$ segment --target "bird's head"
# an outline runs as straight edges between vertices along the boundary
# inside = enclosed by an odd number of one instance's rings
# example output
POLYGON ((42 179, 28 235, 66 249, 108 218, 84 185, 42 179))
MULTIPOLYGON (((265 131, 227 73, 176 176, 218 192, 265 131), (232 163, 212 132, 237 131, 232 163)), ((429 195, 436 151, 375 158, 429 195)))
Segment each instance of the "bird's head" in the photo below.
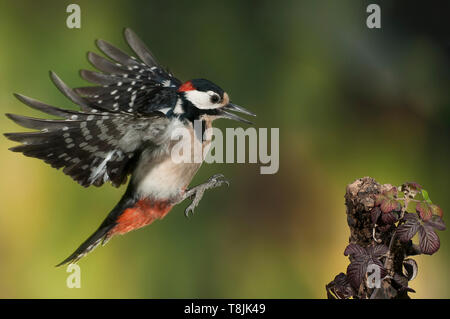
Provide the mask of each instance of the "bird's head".
POLYGON ((182 110, 178 111, 191 115, 191 117, 198 118, 206 117, 212 120, 220 118, 225 118, 243 122, 249 124, 253 123, 229 111, 238 112, 253 116, 257 116, 255 114, 238 105, 231 103, 229 96, 226 92, 214 83, 204 79, 195 79, 186 82, 179 87, 178 91, 183 101, 182 110))

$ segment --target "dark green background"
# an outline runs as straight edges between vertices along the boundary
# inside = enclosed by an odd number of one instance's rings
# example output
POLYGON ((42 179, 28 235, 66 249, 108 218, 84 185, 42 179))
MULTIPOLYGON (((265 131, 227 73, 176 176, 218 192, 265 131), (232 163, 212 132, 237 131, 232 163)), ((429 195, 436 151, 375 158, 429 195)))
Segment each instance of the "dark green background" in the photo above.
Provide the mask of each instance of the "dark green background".
MULTIPOLYGON (((232 182, 231 187, 208 191, 193 218, 187 220, 182 213, 186 204, 179 205, 164 219, 144 229, 116 238, 81 261, 82 289, 67 289, 65 269, 53 267, 71 252, 95 229, 125 190, 110 187, 83 189, 69 178, 40 161, 7 151, 14 143, 0 137, 0 298, 87 297, 142 298, 175 297, 324 298, 326 284, 348 265, 343 253, 348 237, 344 201, 345 186, 360 176, 372 176, 380 182, 398 185, 406 181, 417 181, 428 190, 432 200, 448 212, 450 119, 449 84, 449 37, 443 30, 448 21, 443 8, 398 1, 382 2, 382 30, 370 30, 365 26, 367 1, 73 1, 82 7, 82 29, 72 31, 65 26, 67 1, 12 1, 0 0, 0 111, 40 116, 13 98, 12 93, 19 92, 58 106, 73 107, 53 86, 48 77, 48 70, 56 71, 71 87, 87 85, 78 75, 79 68, 91 68, 86 60, 86 50, 96 51, 94 39, 101 38, 126 49, 121 33, 124 27, 131 27, 140 35, 161 62, 183 80, 201 77, 211 79, 229 92, 233 100, 257 113, 256 127, 280 127, 280 171, 274 175, 259 175, 259 164, 212 164, 203 166, 193 183, 202 182, 214 173, 223 172, 232 182)), ((411 285, 420 297, 450 297, 449 252, 450 236, 449 231, 440 233, 442 245, 436 256, 418 256, 419 276, 411 285)), ((19 127, 1 116, 0 125, 2 132, 19 131, 19 127)), ((235 126, 231 121, 219 121, 220 128, 235 126)))

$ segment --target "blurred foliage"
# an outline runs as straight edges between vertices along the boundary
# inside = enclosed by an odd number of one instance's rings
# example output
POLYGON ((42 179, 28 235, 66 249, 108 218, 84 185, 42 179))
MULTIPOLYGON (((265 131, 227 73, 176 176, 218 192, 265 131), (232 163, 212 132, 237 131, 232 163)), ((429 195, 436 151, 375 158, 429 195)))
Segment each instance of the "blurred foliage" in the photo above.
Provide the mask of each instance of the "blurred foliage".
MULTIPOLYGON (((121 30, 128 25, 141 36, 161 62, 183 80, 201 77, 211 79, 231 94, 233 101, 257 112, 257 127, 280 127, 280 171, 274 175, 260 175, 258 164, 205 164, 192 183, 199 183, 214 173, 223 172, 232 182, 231 186, 208 192, 192 218, 187 221, 183 214, 185 204, 178 206, 163 220, 123 237, 116 238, 81 261, 82 289, 67 289, 65 269, 52 267, 76 248, 95 229, 125 190, 111 187, 83 189, 69 178, 40 161, 7 151, 14 143, 0 137, 0 298, 108 298, 221 297, 274 298, 325 298, 325 283, 348 264, 341 250, 348 237, 343 196, 347 184, 362 176, 372 176, 380 182, 399 184, 406 180, 419 182, 427 188, 446 213, 450 205, 449 151, 450 133, 449 64, 450 48, 438 30, 444 30, 447 18, 437 4, 431 8, 408 6, 402 2, 382 2, 382 30, 369 30, 365 25, 367 1, 174 1, 79 0, 75 1, 0 1, 0 113, 10 112, 36 116, 41 115, 13 98, 12 93, 18 92, 58 106, 73 107, 54 87, 47 76, 49 69, 55 71, 72 87, 86 85, 76 71, 81 68, 91 68, 86 60, 86 50, 97 51, 93 42, 98 37, 125 48, 121 30), (82 7, 82 27, 79 31, 65 27, 67 5, 74 2, 82 7)), ((418 292, 414 297, 450 297, 449 255, 450 232, 442 232, 441 249, 433 258, 417 258, 422 270, 410 286, 418 292)), ((21 130, 2 115, 0 122, 2 133, 21 130)), ((221 120, 217 125, 223 128, 236 124, 221 120)))

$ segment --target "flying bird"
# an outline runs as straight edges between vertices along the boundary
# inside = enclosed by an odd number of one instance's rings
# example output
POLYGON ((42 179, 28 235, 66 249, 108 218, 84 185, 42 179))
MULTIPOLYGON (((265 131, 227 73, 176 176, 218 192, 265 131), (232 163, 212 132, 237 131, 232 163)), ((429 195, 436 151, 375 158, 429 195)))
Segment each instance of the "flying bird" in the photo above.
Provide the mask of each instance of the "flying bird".
POLYGON ((9 149, 15 152, 20 152, 27 156, 41 159, 56 169, 60 169, 84 187, 99 186, 109 182, 116 187, 126 183, 130 177, 125 193, 95 232, 68 257, 56 266, 76 262, 100 244, 104 245, 115 235, 121 235, 150 224, 155 220, 163 218, 173 206, 187 199, 193 199, 185 211, 186 216, 194 212, 205 191, 229 183, 222 174, 213 175, 204 183, 188 189, 189 184, 201 165, 203 158, 199 161, 175 162, 170 155, 175 143, 171 134, 178 129, 185 129, 193 140, 198 142, 205 151, 210 145, 210 139, 205 138, 203 133, 210 128, 215 119, 225 118, 252 124, 247 120, 229 111, 239 112, 253 116, 252 112, 232 103, 228 94, 217 85, 206 79, 194 79, 183 83, 157 63, 152 53, 130 28, 124 30, 125 39, 137 57, 131 56, 103 40, 96 40, 97 46, 108 58, 89 52, 88 59, 93 66, 100 71, 80 70, 82 78, 97 85, 71 89, 54 73, 50 71, 50 76, 56 87, 70 100, 79 106, 79 112, 52 106, 20 94, 15 94, 16 98, 30 107, 61 119, 43 119, 11 114, 5 115, 23 127, 38 130, 33 132, 5 133, 5 137, 22 144, 9 149), (201 132, 195 129, 194 123, 200 123, 201 132))

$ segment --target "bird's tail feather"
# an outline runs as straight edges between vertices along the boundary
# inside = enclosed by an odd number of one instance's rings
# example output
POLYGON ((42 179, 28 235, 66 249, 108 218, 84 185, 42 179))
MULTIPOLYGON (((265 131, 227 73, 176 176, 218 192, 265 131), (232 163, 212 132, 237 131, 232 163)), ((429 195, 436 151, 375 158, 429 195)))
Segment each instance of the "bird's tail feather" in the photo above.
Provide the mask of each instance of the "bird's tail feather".
POLYGON ((61 266, 65 264, 70 263, 70 264, 75 263, 80 259, 96 248, 101 242, 105 243, 108 239, 108 233, 115 225, 109 225, 107 226, 101 227, 95 232, 84 242, 68 257, 63 261, 55 266, 57 267, 61 266))
POLYGON ((132 195, 133 191, 130 183, 126 191, 121 199, 113 209, 95 232, 86 240, 68 257, 63 261, 55 266, 58 267, 70 263, 70 264, 75 263, 83 257, 93 250, 100 244, 104 245, 112 236, 111 232, 117 225, 117 217, 121 215, 125 209, 133 206, 136 202, 136 201, 132 195))

